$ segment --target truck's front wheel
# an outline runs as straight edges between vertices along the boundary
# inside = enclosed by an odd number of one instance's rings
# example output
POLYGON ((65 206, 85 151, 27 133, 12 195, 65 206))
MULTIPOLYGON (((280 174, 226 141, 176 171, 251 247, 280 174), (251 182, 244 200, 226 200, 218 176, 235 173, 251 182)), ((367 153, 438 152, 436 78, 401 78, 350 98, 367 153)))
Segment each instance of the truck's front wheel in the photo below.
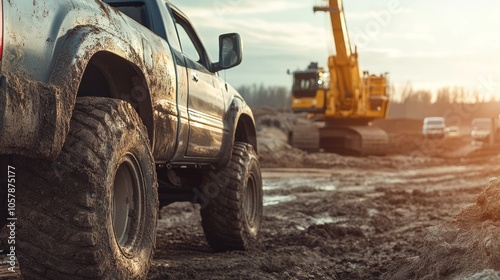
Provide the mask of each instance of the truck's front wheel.
POLYGON ((17 166, 31 176, 19 176, 19 260, 22 273, 26 278, 73 279, 99 278, 112 279, 140 279, 146 277, 154 250, 158 207, 157 186, 154 162, 145 129, 137 114, 130 105, 122 101, 103 98, 81 98, 77 102, 71 122, 71 128, 62 152, 54 162, 37 160, 21 159, 17 166))
POLYGON ((254 247, 257 241, 262 221, 263 207, 263 196, 261 172, 257 156, 252 146, 246 143, 236 142, 234 146, 231 161, 226 167, 215 173, 208 173, 203 188, 203 192, 206 199, 202 204, 201 212, 203 229, 209 245, 216 251, 237 250, 246 250, 254 247))

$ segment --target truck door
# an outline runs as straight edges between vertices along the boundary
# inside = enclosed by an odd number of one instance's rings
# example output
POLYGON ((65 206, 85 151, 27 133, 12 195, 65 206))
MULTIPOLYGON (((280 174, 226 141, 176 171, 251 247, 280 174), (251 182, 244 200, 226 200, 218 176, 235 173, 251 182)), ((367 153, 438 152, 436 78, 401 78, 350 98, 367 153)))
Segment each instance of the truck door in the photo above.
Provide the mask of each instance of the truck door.
POLYGON ((188 112, 190 128, 189 129, 189 139, 186 152, 186 156, 191 157, 218 158, 222 149, 222 140, 225 132, 223 119, 224 113, 223 86, 218 77, 215 73, 211 73, 208 69, 209 60, 205 50, 194 30, 188 21, 180 17, 176 17, 175 20, 187 71, 188 87, 188 112))

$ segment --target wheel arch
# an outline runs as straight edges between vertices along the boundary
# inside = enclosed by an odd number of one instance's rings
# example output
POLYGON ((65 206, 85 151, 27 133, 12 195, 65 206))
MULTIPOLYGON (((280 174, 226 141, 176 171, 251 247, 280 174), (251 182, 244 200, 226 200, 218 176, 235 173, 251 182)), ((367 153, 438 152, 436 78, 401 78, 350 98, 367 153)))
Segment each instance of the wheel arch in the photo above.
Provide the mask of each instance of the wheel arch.
MULTIPOLYGON (((80 25, 72 28, 65 34, 57 44, 57 53, 53 58, 48 84, 53 85, 57 90, 54 97, 56 104, 53 116, 45 117, 53 120, 44 120, 44 122, 54 123, 55 131, 53 135, 57 135, 57 143, 53 143, 52 158, 58 155, 66 138, 77 97, 93 96, 119 99, 129 102, 138 113, 143 123, 146 127, 150 143, 153 150, 155 143, 155 124, 152 104, 154 91, 150 88, 152 74, 159 68, 145 62, 147 53, 141 53, 138 45, 134 45, 130 42, 126 42, 98 26, 80 25)), ((160 45, 143 38, 143 44, 153 47, 158 51, 162 50, 160 45)))
POLYGON ((243 142, 252 145, 256 152, 258 151, 257 146, 257 141, 256 128, 253 119, 249 114, 244 113, 239 116, 237 122, 234 135, 234 142, 243 142))
POLYGON ((87 64, 79 85, 77 93, 77 97, 87 97, 91 96, 100 97, 104 97, 123 100, 129 103, 136 110, 144 125, 146 126, 151 145, 153 148, 154 134, 154 127, 152 103, 151 97, 145 76, 139 68, 131 62, 113 53, 106 51, 99 51, 93 55, 87 64))
POLYGON ((242 142, 250 144, 257 153, 258 151, 257 138, 255 121, 251 110, 241 97, 239 95, 235 95, 232 101, 226 116, 227 124, 228 122, 230 128, 229 135, 226 142, 226 147, 221 160, 218 166, 225 166, 230 161, 234 143, 237 142, 242 142))

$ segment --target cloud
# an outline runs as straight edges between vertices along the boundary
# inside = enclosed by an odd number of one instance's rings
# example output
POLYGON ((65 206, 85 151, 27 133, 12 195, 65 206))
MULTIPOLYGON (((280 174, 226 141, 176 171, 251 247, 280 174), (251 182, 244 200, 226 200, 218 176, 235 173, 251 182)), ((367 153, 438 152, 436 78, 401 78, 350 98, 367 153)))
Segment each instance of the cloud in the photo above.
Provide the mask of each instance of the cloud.
POLYGON ((295 51, 303 49, 315 49, 317 46, 318 39, 323 37, 324 34, 322 29, 317 28, 311 24, 294 22, 272 22, 265 20, 254 19, 252 20, 241 20, 231 20, 232 25, 238 27, 242 32, 248 36, 247 41, 274 49, 281 49, 282 51, 291 50, 295 51))
MULTIPOLYGON (((386 16, 389 11, 390 10, 382 8, 380 9, 374 9, 370 11, 362 12, 350 12, 346 10, 345 13, 345 17, 348 22, 354 21, 355 22, 366 22, 370 20, 378 20, 381 15, 386 16)), ((397 13, 389 15, 391 20, 396 17, 405 15, 406 14, 410 14, 413 12, 412 9, 405 8, 402 8, 398 9, 397 13)))
POLYGON ((240 16, 273 14, 274 13, 280 13, 292 10, 305 9, 312 9, 308 3, 299 1, 294 2, 290 1, 281 0, 269 2, 270 1, 254 1, 232 0, 218 0, 214 1, 208 1, 201 4, 193 5, 185 5, 188 3, 182 3, 183 9, 191 18, 199 16, 203 17, 210 16, 214 19, 222 19, 240 16))
POLYGON ((324 42, 325 32, 325 28, 319 28, 311 23, 306 22, 274 21, 273 19, 245 17, 234 17, 223 19, 217 18, 212 14, 206 12, 202 12, 197 7, 194 11, 189 11, 190 18, 204 38, 208 34, 222 33, 236 31, 242 35, 245 45, 252 45, 252 48, 273 50, 281 52, 291 52, 289 53, 319 49, 326 50, 324 42))
POLYGON ((382 32, 380 36, 386 39, 393 39, 412 40, 425 41, 432 42, 435 40, 434 36, 428 33, 407 33, 387 32, 382 32))
POLYGON ((219 0, 214 2, 213 7, 215 9, 215 13, 220 16, 236 16, 258 14, 266 14, 280 12, 284 12, 289 10, 309 8, 309 4, 302 2, 294 2, 281 0, 277 1, 256 1, 228 0, 219 0))

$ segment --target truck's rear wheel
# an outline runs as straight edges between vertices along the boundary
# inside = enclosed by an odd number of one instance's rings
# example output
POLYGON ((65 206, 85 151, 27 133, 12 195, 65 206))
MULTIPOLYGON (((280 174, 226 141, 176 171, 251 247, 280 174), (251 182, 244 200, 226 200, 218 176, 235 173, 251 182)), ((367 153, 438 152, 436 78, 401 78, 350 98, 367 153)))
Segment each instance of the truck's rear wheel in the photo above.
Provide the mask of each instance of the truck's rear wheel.
POLYGON ((26 278, 71 279, 103 278, 108 279, 141 279, 146 277, 154 250, 158 205, 157 187, 155 167, 145 129, 135 110, 126 102, 104 98, 79 98, 72 118, 70 131, 61 154, 52 162, 23 158, 15 165, 25 171, 23 175, 19 175, 19 211, 19 260, 22 273, 26 278))
POLYGON ((259 163, 255 152, 252 146, 246 143, 236 142, 233 148, 232 158, 228 166, 217 172, 209 174, 206 178, 203 188, 203 193, 208 199, 206 205, 202 204, 201 212, 203 228, 209 245, 216 251, 237 250, 246 250, 254 247, 257 241, 262 221, 263 207, 263 199, 262 180, 259 163))

